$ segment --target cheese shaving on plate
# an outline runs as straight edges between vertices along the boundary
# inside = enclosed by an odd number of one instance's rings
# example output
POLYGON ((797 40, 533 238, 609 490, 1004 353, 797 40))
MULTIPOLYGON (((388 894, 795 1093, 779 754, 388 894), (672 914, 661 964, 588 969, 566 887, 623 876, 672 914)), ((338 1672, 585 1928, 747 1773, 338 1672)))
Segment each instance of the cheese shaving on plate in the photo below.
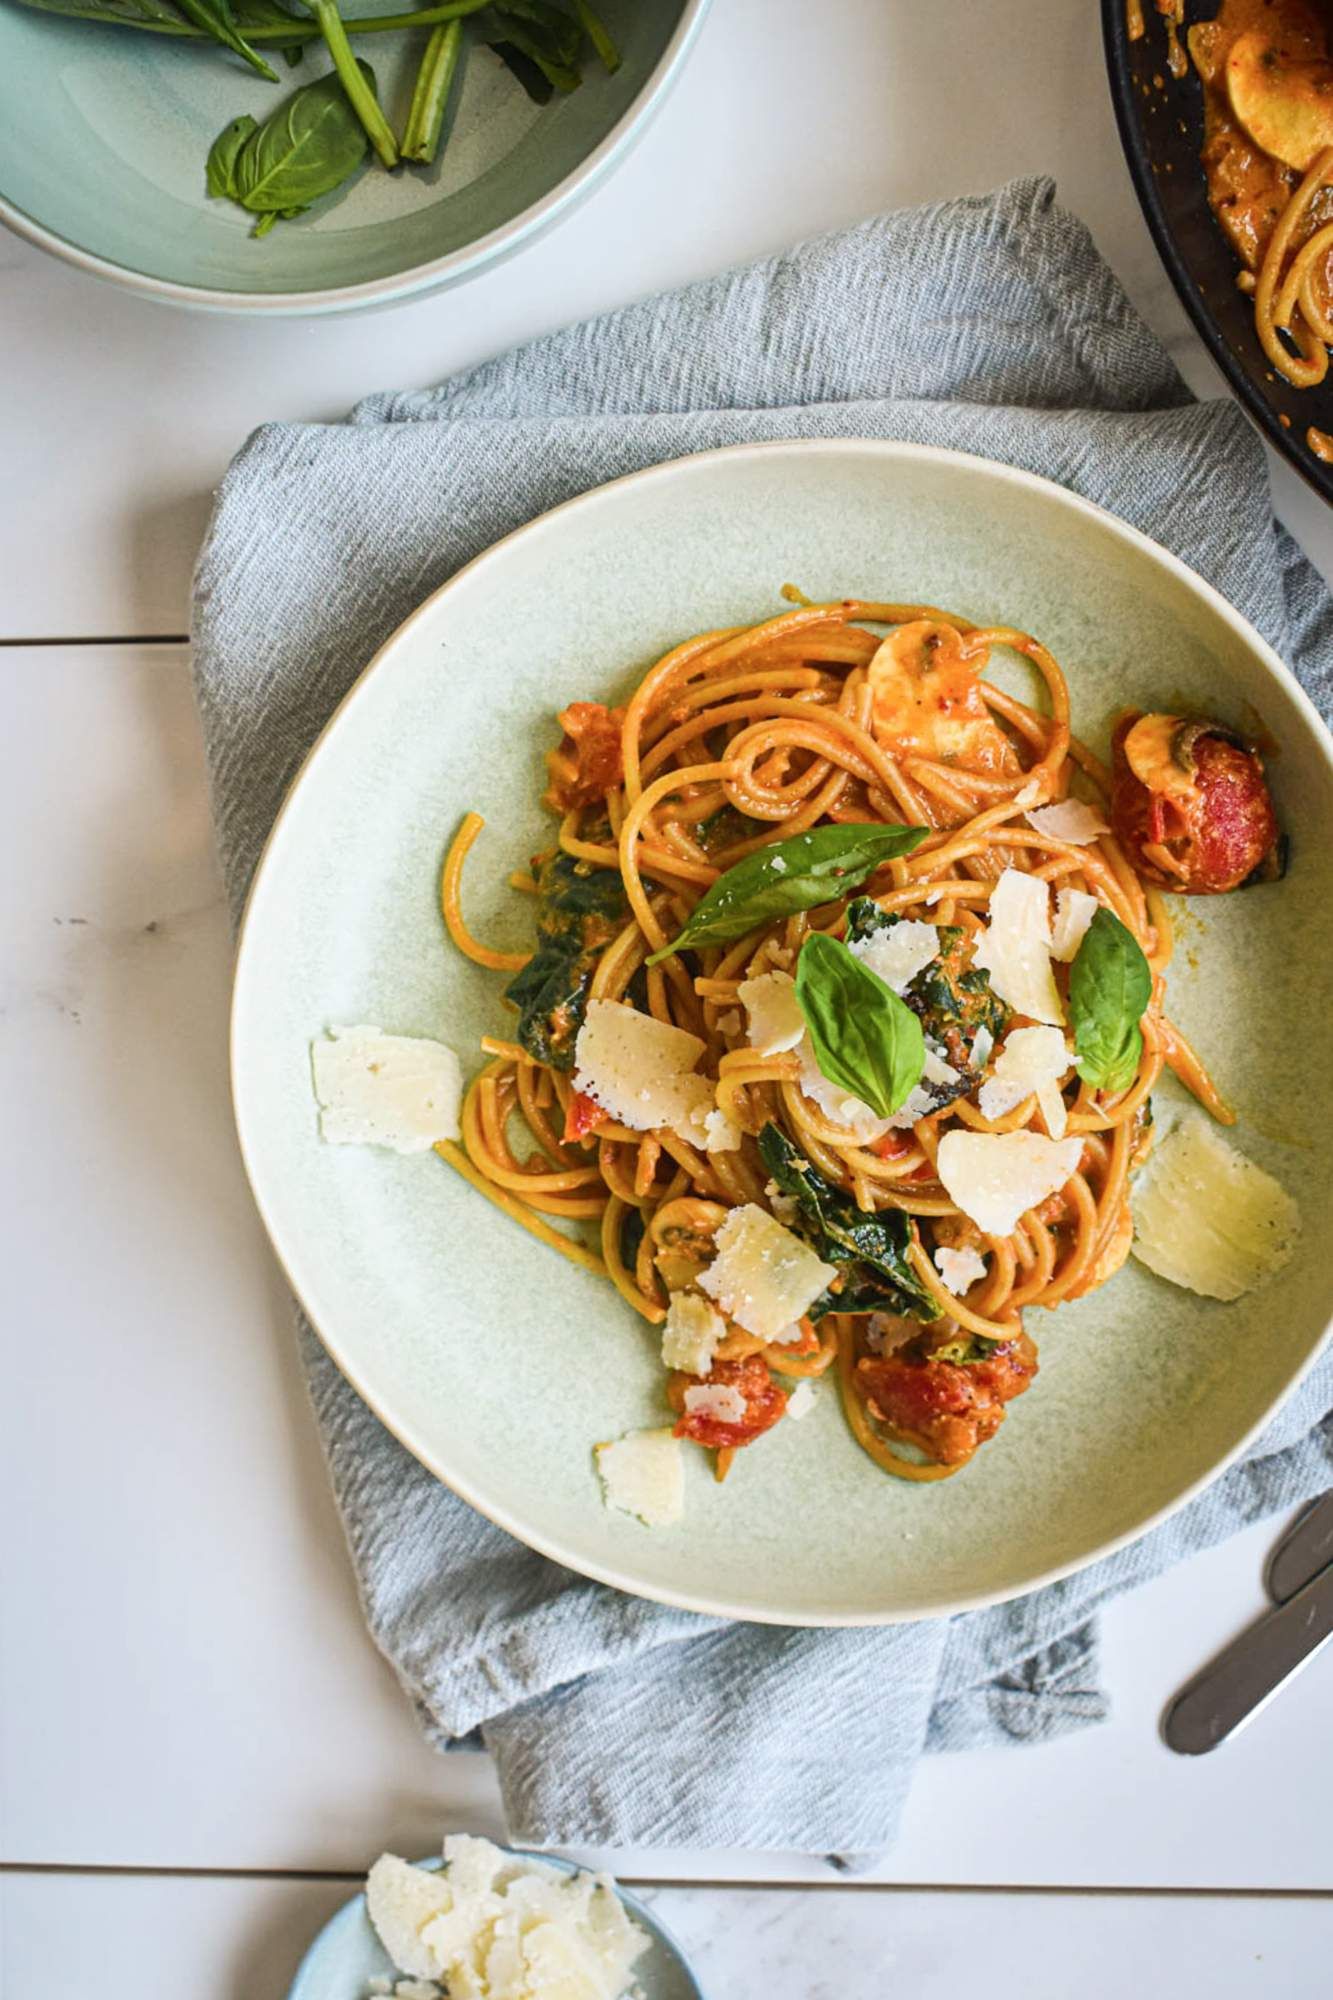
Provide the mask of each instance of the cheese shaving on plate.
POLYGON ((748 1042, 759 1054, 767 1056, 786 1052, 796 1048, 805 1034, 805 1020, 796 998, 795 981, 787 972, 773 971, 742 981, 738 989, 738 996, 748 1013, 748 1042))
POLYGON ((1241 1296, 1282 1268, 1293 1254, 1301 1226, 1298 1205, 1278 1181, 1225 1140, 1205 1114, 1192 1110, 1184 1112, 1159 1143, 1134 1193, 1134 1256, 1161 1277, 1208 1297, 1231 1301, 1241 1296))
POLYGON ((328 1037, 311 1044, 311 1059, 322 1136, 327 1143, 378 1145, 402 1154, 425 1152, 441 1139, 458 1139, 462 1088, 460 1063, 454 1050, 434 1040, 384 1034, 379 1027, 363 1024, 329 1028, 328 1037))
POLYGON ((1058 1142, 1025 1129, 1005 1134, 983 1134, 951 1130, 940 1141, 937 1158, 938 1177, 952 1200, 985 1234, 1003 1237, 1010 1235, 1023 1215, 1063 1187, 1078 1169, 1084 1141, 1076 1135, 1058 1142))
POLYGON ((1019 1106, 1029 1095, 1035 1094, 1051 1138, 1063 1139, 1067 1125, 1067 1111, 1059 1085, 1074 1062, 1060 1030, 1053 1027, 1011 1029, 1002 1045, 991 1076, 983 1084, 978 1095, 978 1107, 986 1120, 997 1121, 1019 1106))
POLYGON ((724 1319, 709 1302, 695 1293, 679 1291, 672 1294, 663 1327, 662 1358, 665 1368, 702 1376, 710 1371, 716 1350, 726 1331, 724 1319))
POLYGON ((1068 845, 1081 846, 1091 845, 1111 830, 1096 808, 1076 799, 1067 799, 1029 812, 1024 816, 1036 831, 1068 845))
POLYGON ((988 923, 975 948, 974 965, 988 971, 992 990, 1019 1012, 1036 1021, 1060 1026, 1065 1018, 1051 968, 1051 941, 1048 886, 1044 880, 1007 867, 996 881, 989 900, 988 923))
POLYGON ((635 1432, 595 1447, 595 1455, 608 1507, 637 1516, 647 1527, 672 1525, 682 1517, 684 1500, 684 1469, 680 1442, 669 1427, 635 1432))
POLYGON ((821 1261, 803 1241, 756 1204, 746 1204, 731 1210, 715 1234, 716 1257, 699 1275, 699 1286, 743 1329, 767 1341, 779 1337, 804 1315, 837 1274, 835 1267, 821 1261))
POLYGON ((1072 963, 1100 904, 1095 897, 1079 889, 1067 888, 1057 892, 1056 913, 1052 929, 1052 957, 1061 962, 1072 963))
POLYGON ((574 1089, 589 1096, 618 1122, 636 1131, 668 1127, 698 1144, 702 1138, 696 1126, 714 1104, 714 1091, 708 1079, 693 1073, 706 1045, 696 1036, 620 1002, 591 999, 575 1045, 574 1089))
POLYGON ((961 1297, 976 1283, 985 1277, 987 1268, 984 1259, 976 1249, 970 1247, 961 1249, 941 1246, 934 1251, 934 1262, 944 1284, 955 1297, 961 1297))
POLYGON ((897 994, 903 994, 914 978, 939 955, 939 934, 936 925, 916 920, 904 920, 848 944, 848 949, 897 994))

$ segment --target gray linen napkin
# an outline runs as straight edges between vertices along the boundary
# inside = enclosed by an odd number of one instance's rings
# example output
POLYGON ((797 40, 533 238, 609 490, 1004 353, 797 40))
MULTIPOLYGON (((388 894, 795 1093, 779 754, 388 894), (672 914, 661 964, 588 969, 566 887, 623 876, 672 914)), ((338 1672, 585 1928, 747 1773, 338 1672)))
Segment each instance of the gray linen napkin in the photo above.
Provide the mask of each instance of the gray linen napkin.
MULTIPOLYGON (((309 742, 375 649, 428 593, 499 536, 586 487, 680 453, 751 439, 871 435, 949 445, 1042 472, 1111 509, 1174 550, 1251 617, 1329 714, 1333 690, 1333 608, 1315 573, 1271 516, 1261 447, 1232 403, 1197 404, 1049 183, 1023 180, 992 195, 875 219, 783 255, 542 339, 430 391, 373 397, 342 426, 267 426, 251 439, 224 479, 196 577, 195 660, 226 880, 238 913, 265 833, 309 742)), ((921 1751, 1049 1738, 1105 1716, 1091 1614, 1106 1597, 1333 1481, 1333 1359, 1321 1362, 1245 1462, 1162 1528, 1092 1570, 1023 1600, 954 1620, 899 1628, 816 1632, 735 1625, 632 1599, 574 1576, 509 1539, 426 1474, 368 1413, 301 1321, 302 1356, 370 1627, 440 1746, 477 1730, 497 1759, 512 1838, 532 1843, 719 1846, 872 1852, 891 1842, 914 1762, 921 1751)))

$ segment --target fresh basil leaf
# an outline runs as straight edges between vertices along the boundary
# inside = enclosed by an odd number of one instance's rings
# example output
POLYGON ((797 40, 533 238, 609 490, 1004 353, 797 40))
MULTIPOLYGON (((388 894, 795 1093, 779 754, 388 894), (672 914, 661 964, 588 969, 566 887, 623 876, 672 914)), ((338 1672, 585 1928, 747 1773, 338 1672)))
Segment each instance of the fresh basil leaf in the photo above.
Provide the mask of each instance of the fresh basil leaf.
POLYGON ((914 1238, 911 1219, 898 1208, 869 1214, 861 1210, 852 1198, 821 1175, 775 1122, 768 1122, 758 1137, 759 1152, 775 1185, 798 1203, 797 1227, 825 1261, 839 1266, 839 1286, 822 1294, 810 1311, 815 1320, 827 1313, 862 1314, 880 1311, 930 1322, 940 1316, 940 1306, 912 1269, 907 1253, 914 1238))
POLYGON ((536 1060, 565 1072, 574 1067, 574 1046, 585 1015, 588 991, 599 958, 628 918, 628 905, 619 871, 598 867, 558 849, 538 864, 537 952, 513 978, 504 995, 521 1011, 516 1038, 536 1060))
POLYGON ((236 161, 246 141, 257 128, 258 120, 247 114, 232 121, 215 140, 207 158, 206 181, 208 197, 240 200, 235 174, 236 161))
POLYGON ((898 1110, 921 1079, 925 1058, 924 1036, 919 1018, 844 942, 817 932, 806 940, 797 961, 796 997, 807 1026, 818 1067, 825 1077, 854 1093, 883 1118, 898 1110))
POLYGON ((1069 1002, 1075 1037, 1076 1067, 1083 1080, 1095 1088, 1114 1093, 1124 1091, 1133 1080, 1142 1058, 1143 1044, 1139 1023, 1153 993, 1153 976, 1147 960, 1132 934, 1111 911, 1103 907, 1096 911, 1069 971, 1069 1002))
POLYGON ((765 922, 795 914, 836 899, 855 888, 888 859, 912 852, 927 835, 928 828, 896 825, 842 824, 821 827, 756 851, 725 872, 700 899, 676 938, 647 961, 652 964, 686 947, 732 941, 765 922))
MULTIPOLYGON (((234 140, 244 120, 236 120, 219 135, 209 156, 209 194, 224 194, 260 219, 256 233, 263 233, 277 218, 290 218, 342 184, 365 158, 368 139, 335 71, 299 89, 258 125, 253 120, 238 146, 234 140)), ((367 64, 357 64, 373 91, 375 77, 367 64)))

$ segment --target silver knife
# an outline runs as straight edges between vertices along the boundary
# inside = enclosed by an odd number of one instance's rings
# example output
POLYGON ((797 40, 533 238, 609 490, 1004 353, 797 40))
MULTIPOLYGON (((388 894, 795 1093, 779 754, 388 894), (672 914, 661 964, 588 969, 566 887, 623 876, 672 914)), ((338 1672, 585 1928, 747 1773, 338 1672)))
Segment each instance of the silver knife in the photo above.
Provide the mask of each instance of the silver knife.
POLYGON ((1168 1747, 1183 1755, 1201 1755, 1215 1748, 1270 1701, 1284 1684, 1333 1637, 1333 1567, 1326 1563, 1311 1576, 1309 1567, 1333 1530, 1333 1496, 1328 1496, 1301 1518, 1275 1551, 1269 1574, 1271 1594, 1291 1590, 1273 1608, 1245 1630, 1175 1696, 1163 1716, 1162 1731, 1168 1747), (1302 1565, 1309 1581, 1299 1582, 1302 1565))
POLYGON ((1333 1492, 1329 1492, 1304 1510, 1275 1546, 1267 1565, 1265 1579, 1269 1595, 1276 1604, 1284 1602, 1333 1561, 1333 1492))

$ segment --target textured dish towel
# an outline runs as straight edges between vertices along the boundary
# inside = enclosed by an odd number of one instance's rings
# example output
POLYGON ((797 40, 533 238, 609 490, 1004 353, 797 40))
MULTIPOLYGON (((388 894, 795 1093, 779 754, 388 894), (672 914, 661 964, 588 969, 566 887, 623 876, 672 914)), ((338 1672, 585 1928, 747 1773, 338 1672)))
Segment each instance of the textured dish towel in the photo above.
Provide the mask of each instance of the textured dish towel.
MULTIPOLYGON (((345 425, 265 427, 251 439, 224 481, 196 578, 195 662, 229 893, 238 913, 265 833, 310 741, 377 647, 424 597, 496 538, 584 488, 681 453, 752 439, 874 436, 957 447, 1040 472, 1108 507, 1174 550, 1248 614, 1330 714, 1333 609, 1315 573, 1271 517, 1262 448, 1232 403, 1197 404, 1049 183, 1025 180, 994 195, 876 219, 776 258, 548 337, 429 391, 373 397, 345 425)), ((508 1538, 426 1474, 365 1409, 303 1322, 300 1336, 316 1412, 371 1627, 438 1745, 479 1730, 497 1760, 512 1838, 535 1843, 733 1846, 869 1853, 891 1843, 911 1771, 921 1751, 1049 1738, 1105 1716, 1091 1615, 1099 1602, 1264 1515, 1313 1495, 1333 1480, 1333 1361, 1325 1357, 1246 1461, 1163 1527, 1103 1564, 1023 1600, 946 1622, 829 1633, 736 1625, 633 1599, 574 1576, 508 1538), (847 1713, 856 1715, 856 1756, 848 1757, 847 1713)))

